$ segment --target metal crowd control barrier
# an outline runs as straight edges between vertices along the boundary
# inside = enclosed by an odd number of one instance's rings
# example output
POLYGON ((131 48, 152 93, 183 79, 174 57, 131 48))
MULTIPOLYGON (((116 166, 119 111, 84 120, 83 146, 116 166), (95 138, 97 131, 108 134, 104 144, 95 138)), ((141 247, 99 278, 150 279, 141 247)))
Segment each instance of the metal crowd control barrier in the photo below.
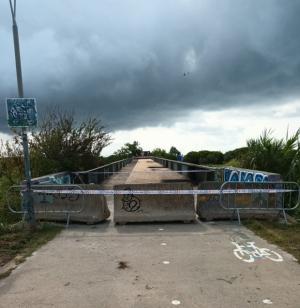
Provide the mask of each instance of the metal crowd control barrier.
MULTIPOLYGON (((58 195, 59 198, 64 199, 68 198, 73 200, 88 195, 122 195, 126 196, 143 195, 219 195, 219 203, 222 208, 236 213, 239 223, 241 222, 240 211, 250 211, 252 216, 256 211, 275 212, 282 212, 285 220, 287 223, 286 211, 296 210, 300 203, 300 188, 298 184, 294 182, 224 182, 219 189, 166 189, 163 187, 159 189, 154 188, 150 189, 119 189, 106 190, 100 189, 83 189, 77 185, 34 185, 32 189, 33 193, 39 195, 47 204, 47 197, 58 195)), ((69 223, 71 213, 80 213, 83 209, 83 204, 80 209, 74 210, 71 208, 57 211, 52 209, 47 205, 46 209, 35 213, 65 213, 67 216, 67 226, 69 223)), ((14 209, 8 201, 9 209, 14 213, 24 214, 27 211, 14 209)), ((7 196, 12 190, 19 191, 25 186, 12 186, 8 192, 7 196)))
MULTIPOLYGON (((44 209, 35 210, 35 214, 44 213, 42 214, 53 213, 60 213, 66 215, 66 227, 69 227, 70 217, 71 214, 77 214, 82 212, 84 208, 84 191, 79 185, 75 185, 71 184, 65 185, 48 184, 46 185, 32 185, 32 197, 36 196, 40 199, 39 204, 44 204, 44 209), (66 205, 66 207, 60 210, 51 208, 53 203, 54 199, 57 199, 69 201, 76 201, 81 200, 78 198, 82 198, 81 206, 75 210, 69 205, 66 205), (75 190, 78 192, 75 194, 71 193, 75 190), (50 192, 54 190, 54 193, 50 192)), ((22 192, 27 188, 23 185, 12 185, 6 193, 6 197, 8 208, 12 213, 25 215, 27 213, 26 209, 22 208, 18 209, 16 207, 21 206, 22 192), (15 207, 12 203, 12 194, 15 194, 15 207)))
POLYGON ((270 211, 282 213, 285 221, 287 223, 286 211, 291 211, 296 209, 300 203, 300 190, 299 185, 295 182, 224 182, 220 189, 220 200, 219 198, 220 206, 224 209, 236 212, 239 224, 241 224, 240 211, 252 211, 250 212, 263 211, 268 212, 270 211))

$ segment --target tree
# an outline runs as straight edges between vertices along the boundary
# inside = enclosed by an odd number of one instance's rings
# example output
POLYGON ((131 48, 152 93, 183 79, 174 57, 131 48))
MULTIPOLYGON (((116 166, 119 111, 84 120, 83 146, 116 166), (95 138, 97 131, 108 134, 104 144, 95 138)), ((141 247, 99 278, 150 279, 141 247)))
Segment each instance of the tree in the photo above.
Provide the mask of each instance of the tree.
POLYGON ((24 172, 23 161, 23 151, 18 137, 14 137, 12 142, 6 142, 4 143, 1 139, 0 148, 0 178, 6 182, 10 185, 19 183, 19 182, 23 176, 24 172))
POLYGON ((184 158, 184 161, 196 164, 222 164, 223 162, 224 156, 223 158, 223 153, 218 151, 210 151, 204 150, 202 151, 197 151, 199 152, 193 151, 192 151, 186 154, 184 158))
POLYGON ((222 164, 223 162, 224 156, 222 152, 218 151, 200 151, 198 152, 199 156, 199 164, 222 164))
POLYGON ((172 146, 169 151, 170 152, 166 152, 166 150, 159 148, 157 148, 151 151, 151 154, 154 156, 163 158, 172 160, 176 160, 178 155, 182 154, 175 148, 177 147, 172 146))
POLYGON ((42 120, 38 131, 33 133, 30 142, 30 146, 32 166, 33 175, 38 176, 51 173, 63 171, 67 171, 84 170, 96 167, 100 164, 100 155, 102 150, 110 143, 111 137, 105 130, 98 119, 94 118, 90 118, 79 123, 75 122, 74 115, 63 111, 56 109, 50 110, 42 120))
POLYGON ((260 137, 256 139, 249 139, 247 142, 248 150, 243 162, 243 167, 248 168, 272 172, 281 174, 285 180, 300 181, 300 139, 299 141, 300 133, 300 128, 289 138, 288 133, 285 139, 275 139, 272 135, 272 131, 268 130, 263 131, 260 137))
POLYGON ((120 149, 113 154, 121 159, 122 158, 124 158, 134 156, 139 156, 141 155, 143 150, 140 146, 138 141, 134 141, 133 143, 127 143, 120 149))
POLYGON ((224 154, 224 162, 228 162, 234 160, 243 160, 243 157, 247 154, 248 150, 248 148, 246 147, 242 147, 240 148, 239 148, 229 151, 224 154))
POLYGON ((168 154, 167 154, 166 150, 159 148, 155 148, 155 149, 151 151, 151 154, 156 157, 167 158, 168 154))
POLYGON ((172 146, 169 151, 169 154, 174 157, 175 157, 175 160, 179 154, 180 156, 181 154, 180 152, 176 147, 172 146))
POLYGON ((197 164, 199 163, 199 156, 197 151, 190 151, 192 152, 188 152, 184 157, 184 161, 187 162, 197 164))

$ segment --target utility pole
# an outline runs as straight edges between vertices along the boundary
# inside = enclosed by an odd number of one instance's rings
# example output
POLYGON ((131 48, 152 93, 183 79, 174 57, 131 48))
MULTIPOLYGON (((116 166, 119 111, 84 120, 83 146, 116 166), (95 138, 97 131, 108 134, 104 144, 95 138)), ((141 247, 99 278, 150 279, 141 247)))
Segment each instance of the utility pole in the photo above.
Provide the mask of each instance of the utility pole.
MULTIPOLYGON (((31 187, 31 178, 30 163, 28 142, 27 129, 24 127, 22 127, 22 139, 24 154, 24 162, 25 172, 26 188, 23 192, 22 206, 26 213, 25 218, 31 228, 35 229, 36 223, 33 202, 31 187)), ((19 98, 23 98, 24 96, 22 74, 21 61, 19 40, 18 29, 16 18, 16 0, 9 0, 10 7, 11 11, 13 25, 12 25, 14 45, 15 56, 16 70, 18 89, 18 94, 19 98)))

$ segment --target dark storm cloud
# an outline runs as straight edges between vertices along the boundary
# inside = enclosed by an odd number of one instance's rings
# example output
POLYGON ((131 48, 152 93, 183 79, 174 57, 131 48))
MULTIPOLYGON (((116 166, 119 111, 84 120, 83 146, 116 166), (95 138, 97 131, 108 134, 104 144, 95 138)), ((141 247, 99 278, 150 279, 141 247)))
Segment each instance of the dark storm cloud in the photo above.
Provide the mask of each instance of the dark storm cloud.
MULTIPOLYGON (((300 83, 300 41, 299 37, 300 21, 300 1, 225 0, 221 1, 213 0, 120 1, 67 1, 51 0, 44 1, 28 0, 18 2, 18 19, 23 65, 24 84, 26 96, 37 96, 40 114, 48 104, 62 105, 66 109, 74 110, 78 116, 98 116, 112 129, 119 129, 171 124, 177 118, 197 109, 208 110, 221 110, 229 107, 253 104, 255 109, 261 104, 278 104, 283 101, 299 97, 300 83)), ((15 96, 16 87, 10 17, 8 3, 2 1, 0 5, 0 40, 1 44, 0 73, 0 98, 15 96)), ((1 131, 6 129, 4 108, 1 108, 1 131)))

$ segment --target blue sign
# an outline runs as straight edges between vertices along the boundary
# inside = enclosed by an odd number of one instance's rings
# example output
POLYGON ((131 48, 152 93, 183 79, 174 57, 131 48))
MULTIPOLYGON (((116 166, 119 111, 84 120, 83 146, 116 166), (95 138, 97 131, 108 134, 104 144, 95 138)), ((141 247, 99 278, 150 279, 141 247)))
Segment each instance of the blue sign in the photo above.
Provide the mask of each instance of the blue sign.
POLYGON ((7 115, 8 125, 11 127, 35 127, 37 124, 37 119, 36 100, 33 98, 9 98, 6 100, 7 110, 7 115))

